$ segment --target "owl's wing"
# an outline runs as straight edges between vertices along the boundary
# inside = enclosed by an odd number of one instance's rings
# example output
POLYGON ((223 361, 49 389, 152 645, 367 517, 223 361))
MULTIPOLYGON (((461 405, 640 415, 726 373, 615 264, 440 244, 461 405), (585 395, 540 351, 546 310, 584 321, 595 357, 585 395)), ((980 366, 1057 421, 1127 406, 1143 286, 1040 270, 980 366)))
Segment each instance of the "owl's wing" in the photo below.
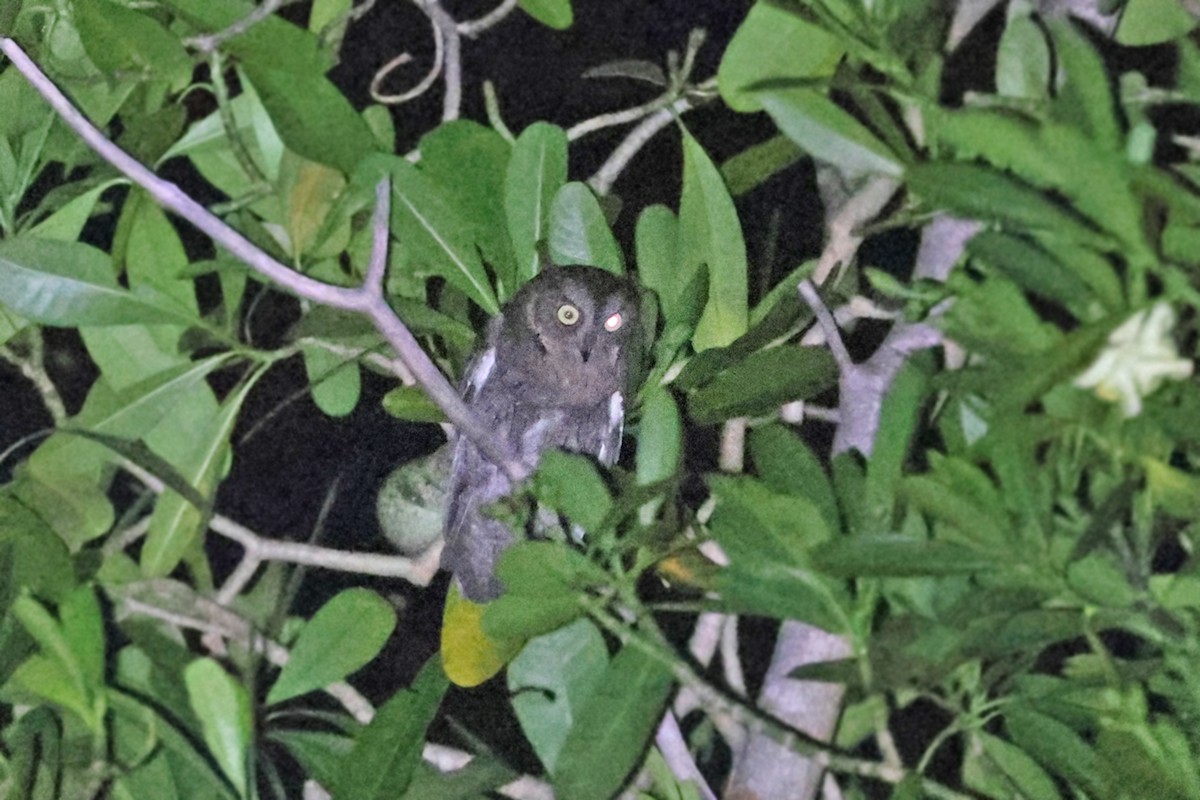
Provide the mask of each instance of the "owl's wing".
MULTIPOLYGON (((495 567, 500 555, 513 541, 513 535, 502 523, 484 516, 483 509, 510 491, 511 484, 500 468, 484 456, 470 440, 456 434, 444 531, 445 545, 441 559, 442 567, 452 572, 460 582, 464 596, 476 602, 485 602, 499 596, 503 586, 495 576, 495 567)), ((495 366, 496 350, 494 343, 481 351, 468 366, 462 389, 464 399, 479 419, 506 441, 512 424, 513 407, 499 391, 484 391, 495 366)))

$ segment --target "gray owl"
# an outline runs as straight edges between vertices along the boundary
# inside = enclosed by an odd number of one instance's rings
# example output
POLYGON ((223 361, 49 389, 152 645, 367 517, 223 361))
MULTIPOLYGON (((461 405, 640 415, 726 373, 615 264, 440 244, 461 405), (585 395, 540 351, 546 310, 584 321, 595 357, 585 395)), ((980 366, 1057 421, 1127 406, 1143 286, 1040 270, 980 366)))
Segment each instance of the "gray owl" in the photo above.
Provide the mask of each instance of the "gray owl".
MULTIPOLYGON (((631 282, 595 267, 549 267, 523 286, 488 325, 485 345, 473 358, 463 384, 464 400, 484 425, 493 429, 522 463, 533 467, 544 449, 557 448, 595 456, 603 465, 611 466, 619 456, 631 363, 640 354, 638 296, 631 282)), ((511 491, 510 480, 466 438, 459 436, 455 444, 441 565, 455 574, 466 598, 481 603, 498 597, 503 588, 494 571, 502 552, 515 540, 512 532, 502 523, 484 515, 484 508, 511 491)))

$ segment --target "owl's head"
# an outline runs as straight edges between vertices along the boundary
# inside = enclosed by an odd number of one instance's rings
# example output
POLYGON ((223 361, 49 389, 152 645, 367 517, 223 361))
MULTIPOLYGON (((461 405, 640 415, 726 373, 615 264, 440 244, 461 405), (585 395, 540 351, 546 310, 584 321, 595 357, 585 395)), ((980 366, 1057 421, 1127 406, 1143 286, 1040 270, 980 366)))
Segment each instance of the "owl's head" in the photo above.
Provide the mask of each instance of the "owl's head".
POLYGON ((530 402, 551 402, 558 405, 582 405, 597 402, 617 391, 626 392, 631 359, 640 357, 639 295, 630 281, 598 268, 583 266, 549 267, 523 286, 504 307, 497 352, 497 365, 505 365, 507 374, 521 377, 522 389, 530 394, 530 402))

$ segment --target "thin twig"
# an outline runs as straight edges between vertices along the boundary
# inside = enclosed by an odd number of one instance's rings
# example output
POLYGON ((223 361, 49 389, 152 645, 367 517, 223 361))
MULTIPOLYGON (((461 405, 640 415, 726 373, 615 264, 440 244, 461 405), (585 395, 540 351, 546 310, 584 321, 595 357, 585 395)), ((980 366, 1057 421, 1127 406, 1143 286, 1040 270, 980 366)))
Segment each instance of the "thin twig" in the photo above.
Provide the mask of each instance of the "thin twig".
POLYGON ((691 101, 685 97, 677 100, 669 106, 647 117, 627 135, 621 143, 588 181, 592 189, 599 195, 606 195, 629 162, 651 138, 674 120, 676 116, 693 107, 691 101))
POLYGON ((0 359, 7 361, 19 370, 34 386, 40 396, 45 407, 56 426, 65 423, 69 416, 60 393, 44 367, 44 345, 40 330, 31 327, 28 332, 30 353, 27 357, 22 357, 6 344, 0 346, 0 359))
MULTIPOLYGON (((256 533, 245 526, 221 514, 214 514, 208 524, 213 531, 240 544, 248 552, 265 561, 277 561, 340 571, 387 577, 398 577, 420 586, 428 585, 437 569, 441 546, 434 547, 416 559, 401 556, 342 551, 298 542, 273 540, 256 533)), ((120 465, 152 491, 161 494, 165 489, 164 481, 132 461, 123 460, 120 465)))
POLYGON ((458 24, 457 28, 460 34, 469 38, 473 38, 501 22, 513 11, 517 8, 519 0, 503 0, 495 9, 479 18, 458 24))
POLYGON ((455 389, 423 350, 411 332, 395 314, 382 294, 359 288, 331 286, 296 272, 275 260, 171 183, 160 178, 105 137, 62 93, 14 40, 0 37, 0 49, 64 120, 94 151, 145 190, 162 206, 186 219, 240 260, 281 287, 305 299, 365 315, 383 335, 423 389, 446 414, 447 418, 516 484, 528 473, 527 468, 509 457, 508 448, 470 412, 455 389))
POLYGON ((220 44, 244 33, 252 27, 265 19, 291 0, 265 0, 248 14, 222 30, 212 34, 199 35, 184 40, 184 44, 203 54, 214 52, 220 44))
POLYGON ((461 45, 457 21, 443 8, 438 0, 413 0, 416 4, 424 10, 444 41, 443 54, 442 58, 445 74, 445 87, 442 122, 456 120, 460 115, 462 91, 461 45))

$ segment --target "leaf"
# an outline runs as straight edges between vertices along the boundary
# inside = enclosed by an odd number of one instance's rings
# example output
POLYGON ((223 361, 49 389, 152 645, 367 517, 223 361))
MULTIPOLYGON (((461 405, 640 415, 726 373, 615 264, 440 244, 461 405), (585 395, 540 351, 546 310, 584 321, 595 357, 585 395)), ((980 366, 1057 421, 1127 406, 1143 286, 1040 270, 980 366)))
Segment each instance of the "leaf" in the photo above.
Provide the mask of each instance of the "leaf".
POLYGON ((708 272, 708 299, 693 336, 693 345, 698 350, 728 345, 745 332, 748 324, 748 297, 746 252, 742 231, 733 202, 715 166, 696 140, 689 135, 684 136, 684 174, 680 202, 679 229, 680 262, 675 284, 678 293, 703 266, 708 272))
POLYGON ((206 377, 229 360, 229 354, 220 354, 194 362, 187 362, 154 374, 142 381, 119 392, 102 394, 94 388, 81 412, 73 419, 73 427, 130 440, 141 438, 152 430, 188 395, 197 390, 208 391, 206 377))
POLYGON ((555 263, 561 265, 581 264, 599 267, 619 275, 624 273, 622 254, 605 219, 599 203, 589 187, 585 183, 571 182, 562 186, 554 197, 550 210, 548 243, 551 256, 555 263))
POLYGON ((997 50, 996 81, 997 92, 1004 96, 1034 100, 1045 100, 1048 96, 1050 81, 1051 54, 1045 32, 1032 15, 1032 7, 1027 0, 1010 3, 1007 12, 1007 22, 997 50))
POLYGON ((184 680, 192 710, 200 722, 203 739, 214 759, 241 796, 245 797, 249 791, 247 769, 253 738, 253 713, 250 698, 244 686, 235 680, 213 659, 201 658, 192 662, 184 671, 184 680))
POLYGON ((508 668, 508 691, 513 695, 512 704, 523 731, 548 772, 555 773, 558 757, 574 722, 602 679, 608 663, 608 652, 603 637, 589 620, 580 619, 568 626, 530 641, 508 668))
POLYGON ((773 424, 752 428, 749 439, 749 451, 756 471, 763 483, 773 492, 799 495, 806 498, 817 508, 830 531, 837 531, 840 527, 838 507, 831 482, 820 462, 807 445, 788 426, 773 424))
POLYGON ((636 474, 639 485, 649 485, 674 477, 682 462, 683 440, 682 422, 676 402, 670 391, 660 385, 648 386, 644 391, 636 457, 636 474))
POLYGON ((468 224, 462 219, 437 185, 428 177, 400 158, 389 157, 378 162, 386 165, 391 175, 393 199, 392 217, 394 234, 408 252, 407 256, 420 270, 440 275, 474 301, 490 315, 498 314, 499 306, 480 259, 468 224))
POLYGON ((691 309, 682 307, 686 301, 684 283, 680 280, 679 269, 680 248, 678 219, 670 209, 662 205, 652 205, 643 210, 637 220, 635 236, 636 255, 639 281, 657 294, 662 314, 669 324, 679 322, 686 317, 692 320, 698 319, 702 309, 691 309))
POLYGON ((1116 41, 1121 45, 1138 47, 1160 44, 1186 35, 1197 26, 1198 20, 1176 0, 1126 0, 1115 34, 1116 41))
MULTIPOLYGON (((323 50, 316 35, 297 26, 277 15, 270 15, 221 43, 221 48, 241 61, 297 74, 322 75, 334 66, 331 55, 323 50)), ((248 17, 256 6, 247 0, 165 0, 164 5, 174 11, 201 33, 214 33, 221 31, 248 17)))
POLYGON ((375 139, 365 122, 342 93, 324 76, 307 72, 292 72, 258 63, 249 62, 243 65, 279 135, 288 148, 306 159, 331 166, 348 175, 352 174, 360 161, 377 150, 375 139))
POLYGON ((525 640, 521 637, 506 639, 495 638, 486 633, 481 622, 487 606, 475 603, 463 597, 456 583, 452 583, 447 595, 441 630, 440 645, 441 659, 446 676, 456 685, 467 688, 478 686, 498 673, 519 651, 525 640))
POLYGON ((761 185, 774 176, 792 166, 805 157, 805 153, 792 140, 782 135, 776 135, 769 139, 749 147, 724 161, 720 167, 721 174, 732 197, 740 197, 761 185))
MULTIPOLYGON (((152 740, 158 752, 168 760, 170 773, 176 786, 187 787, 194 793, 184 796, 191 798, 220 798, 230 800, 239 796, 230 790, 229 786, 213 768, 203 754, 198 752, 193 742, 172 723, 158 713, 154 708, 111 686, 108 691, 108 699, 113 711, 114 738, 118 747, 129 735, 135 735, 144 740, 152 740)), ((126 773, 118 782, 130 779, 135 773, 126 773)), ((123 765, 130 762, 122 760, 123 765)))
POLYGON ((823 348, 784 345, 753 353, 744 360, 718 374, 711 382, 692 392, 688 399, 689 412, 699 424, 709 424, 740 416, 751 416, 773 413, 784 403, 813 397, 834 385, 837 379, 837 368, 828 350, 823 348))
POLYGON ((905 178, 910 190, 931 206, 944 209, 961 216, 997 223, 1017 231, 1041 231, 1101 249, 1106 249, 1106 238, 1086 225, 1074 214, 1051 201, 1034 188, 989 168, 973 164, 930 162, 909 167, 905 178))
POLYGON ((121 184, 125 181, 114 179, 100 184, 86 192, 72 199, 45 219, 29 230, 29 235, 33 237, 69 242, 77 241, 95 209, 101 195, 111 187, 121 184))
POLYGON ((612 507, 612 498, 593 460, 587 456, 556 450, 551 450, 543 454, 533 479, 534 492, 540 502, 562 513, 570 520, 589 532, 598 531, 612 507))
POLYGON ((469 226, 485 261, 491 268, 496 278, 500 300, 506 300, 516 288, 516 263, 505 214, 505 180, 513 147, 494 130, 466 120, 456 120, 441 125, 420 139, 421 170, 432 178, 444 192, 469 226))
POLYGON ((554 783, 558 796, 566 800, 614 797, 640 761, 672 689, 673 679, 667 667, 633 646, 625 646, 612 660, 576 719, 556 760, 558 771, 554 773, 554 783))
POLYGON ((165 81, 174 92, 186 87, 192 73, 192 63, 182 43, 157 20, 123 5, 105 0, 76 0, 72 7, 74 12, 73 19, 79 31, 80 39, 93 63, 112 78, 122 72, 165 81))
POLYGON ((1020 748, 1005 740, 982 731, 972 733, 973 742, 970 749, 973 755, 964 766, 964 780, 969 787, 993 796, 1005 796, 1015 789, 1021 796, 1030 800, 1058 800, 1061 796, 1054 782, 1028 754, 1020 748))
POLYGON ((1006 276, 1024 289, 1047 299, 1060 303, 1080 319, 1087 318, 1089 305, 1096 300, 1089 286, 1072 271, 1051 254, 1028 239, 1000 232, 983 231, 973 236, 966 246, 971 255, 1006 276))
POLYGON ((245 398, 263 372, 259 371, 228 396, 218 411, 193 438, 187 463, 180 470, 190 486, 206 499, 206 508, 197 508, 188 499, 172 490, 164 491, 156 503, 146 540, 142 548, 140 565, 144 574, 150 577, 165 576, 173 570, 195 541, 207 516, 228 451, 230 437, 245 398))
POLYGON ((101 326, 171 322, 187 324, 196 321, 167 298, 151 290, 128 291, 117 286, 107 255, 85 244, 28 238, 17 238, 0 242, 0 297, 3 303, 20 315, 35 322, 62 327, 101 326))
POLYGON ((432 723, 448 687, 441 660, 435 655, 427 661, 409 688, 399 691, 379 709, 373 720, 358 736, 353 749, 342 763, 335 796, 349 800, 388 800, 402 796, 420 762, 428 726, 432 723))
POLYGON ((357 406, 361 393, 361 377, 358 362, 319 346, 302 347, 306 374, 310 383, 310 389, 314 402, 326 414, 332 417, 343 417, 349 415, 357 406))
POLYGON ((920 540, 892 534, 849 537, 831 541, 817 547, 810 556, 816 569, 836 577, 882 576, 907 577, 971 574, 991 571, 997 566, 995 561, 989 554, 982 554, 960 544, 920 540))
POLYGON ((567 29, 573 22, 573 13, 571 0, 518 0, 520 7, 532 17, 548 27, 559 30, 567 29))
POLYGON ((539 271, 537 245, 547 239, 551 205, 559 189, 567 182, 567 140, 565 132, 559 127, 546 123, 534 123, 525 129, 514 144, 505 182, 505 208, 509 233, 516 259, 516 286, 508 288, 510 294, 539 271))
POLYGON ((1096 753, 1071 729, 1052 717, 1014 704, 1005 713, 1005 725, 1015 744, 1045 766, 1080 784, 1081 788, 1090 795, 1098 793, 1096 753))
POLYGON ((1083 34, 1066 19, 1049 21, 1048 26, 1053 38, 1058 69, 1059 87, 1052 107, 1055 117, 1081 129, 1104 150, 1117 153, 1123 149, 1123 137, 1117 117, 1110 77, 1099 54, 1083 34))
POLYGON ((267 704, 276 704, 344 679, 369 662, 379 653, 394 629, 396 621, 392 607, 375 593, 364 588, 352 588, 340 592, 323 605, 303 627, 279 676, 267 695, 267 704))
POLYGON ((387 392, 382 401, 383 409, 393 416, 399 419, 417 422, 439 423, 445 421, 445 414, 428 396, 425 391, 415 386, 399 386, 387 392))
POLYGON ((723 99, 734 111, 745 112, 762 110, 761 99, 752 87, 770 81, 820 80, 831 77, 845 53, 837 37, 791 11, 770 3, 761 2, 753 5, 724 52, 718 71, 718 87, 723 99))
POLYGON ((811 89, 795 87, 761 90, 758 95, 762 105, 782 132, 815 159, 834 165, 849 179, 864 175, 875 174, 899 177, 906 167, 869 129, 823 94, 811 89))

